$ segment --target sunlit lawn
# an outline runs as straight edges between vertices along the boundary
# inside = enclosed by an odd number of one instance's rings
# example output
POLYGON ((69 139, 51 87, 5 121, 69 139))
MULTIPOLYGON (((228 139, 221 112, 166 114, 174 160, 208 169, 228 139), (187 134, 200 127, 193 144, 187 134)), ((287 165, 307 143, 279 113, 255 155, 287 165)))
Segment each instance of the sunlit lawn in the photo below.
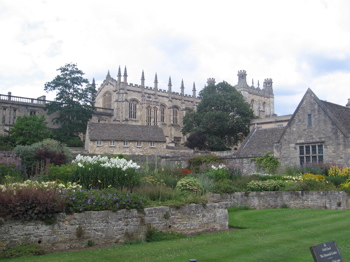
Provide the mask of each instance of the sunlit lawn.
POLYGON ((230 212, 230 226, 242 228, 214 234, 202 235, 176 240, 121 246, 107 249, 90 250, 78 252, 69 252, 57 254, 52 254, 36 257, 28 257, 8 260, 12 261, 48 261, 52 262, 75 261, 93 262, 100 261, 173 261, 188 261, 196 258, 198 262, 229 261, 247 262, 260 261, 278 261, 291 262, 314 261, 308 247, 327 241, 336 241, 345 261, 350 261, 350 211, 299 209, 266 209, 264 210, 246 210, 230 212))

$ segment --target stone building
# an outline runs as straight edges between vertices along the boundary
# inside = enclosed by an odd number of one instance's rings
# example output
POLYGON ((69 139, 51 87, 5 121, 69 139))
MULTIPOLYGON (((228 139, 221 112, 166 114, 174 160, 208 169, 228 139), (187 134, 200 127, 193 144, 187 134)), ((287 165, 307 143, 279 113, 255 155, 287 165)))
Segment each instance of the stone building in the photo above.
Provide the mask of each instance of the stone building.
POLYGON ((332 163, 344 166, 350 166, 350 108, 324 101, 318 99, 311 89, 308 89, 295 111, 279 139, 274 146, 274 155, 279 158, 283 166, 302 165, 309 163, 332 163))
POLYGON ((235 157, 235 161, 243 165, 246 173, 252 173, 256 172, 252 159, 263 155, 268 152, 272 152, 274 156, 279 159, 282 167, 295 166, 302 166, 306 164, 326 163, 335 164, 342 166, 350 166, 350 103, 345 106, 343 106, 320 100, 311 89, 308 89, 286 126, 274 128, 255 128, 249 134, 235 157))
MULTIPOLYGON (((112 78, 109 72, 98 90, 95 106, 100 108, 100 111, 95 114, 91 121, 95 123, 114 123, 130 125, 152 125, 161 127, 164 133, 168 145, 178 146, 183 145, 186 139, 182 134, 181 131, 183 125, 182 121, 188 109, 195 109, 200 100, 196 95, 196 88, 194 83, 191 96, 184 93, 184 84, 182 80, 179 93, 173 91, 170 76, 169 79, 167 90, 159 89, 158 84, 157 74, 155 75, 153 87, 146 87, 144 72, 142 72, 140 85, 128 83, 127 78, 127 70, 125 67, 123 76, 119 67, 117 79, 112 78)), ((260 87, 248 86, 246 80, 246 72, 242 70, 238 72, 238 83, 236 87, 243 95, 246 101, 252 105, 255 115, 263 118, 274 115, 274 97, 271 79, 265 79, 263 90, 260 87)), ((208 83, 215 83, 215 78, 209 78, 208 83)))
POLYGON ((109 154, 143 155, 149 155, 164 154, 166 150, 166 139, 162 130, 159 126, 137 125, 130 125, 107 123, 95 123, 89 122, 87 129, 85 144, 85 148, 89 153, 98 154, 108 153, 109 154))
POLYGON ((239 70, 238 73, 238 84, 236 85, 236 89, 241 92, 246 101, 250 104, 252 108, 254 113, 257 117, 262 118, 270 117, 274 115, 274 102, 273 83, 271 78, 264 79, 263 86, 261 90, 259 80, 256 88, 254 85, 254 81, 252 80, 252 86, 248 86, 246 77, 247 75, 245 70, 239 70))
POLYGON ((11 126, 16 123, 17 116, 30 115, 44 115, 49 128, 57 128, 57 125, 53 124, 52 119, 57 116, 57 114, 47 115, 45 109, 45 103, 47 103, 46 97, 42 96, 38 98, 29 98, 13 96, 10 91, 7 95, 1 94, 0 95, 1 124, 0 134, 4 134, 8 132, 11 126))
POLYGON ((119 66, 117 79, 112 78, 109 72, 98 90, 95 102, 95 106, 107 109, 109 112, 101 112, 93 117, 91 122, 100 123, 112 123, 132 125, 158 126, 162 128, 168 144, 179 145, 185 143, 184 138, 181 132, 182 124, 182 120, 188 109, 195 109, 199 101, 196 94, 196 88, 193 83, 192 95, 188 95, 184 93, 184 81, 181 82, 180 93, 173 91, 172 86, 171 78, 169 77, 167 90, 159 89, 158 84, 157 74, 155 75, 153 88, 145 85, 145 79, 144 72, 142 72, 140 85, 128 83, 127 76, 127 70, 125 66, 123 77, 119 66))

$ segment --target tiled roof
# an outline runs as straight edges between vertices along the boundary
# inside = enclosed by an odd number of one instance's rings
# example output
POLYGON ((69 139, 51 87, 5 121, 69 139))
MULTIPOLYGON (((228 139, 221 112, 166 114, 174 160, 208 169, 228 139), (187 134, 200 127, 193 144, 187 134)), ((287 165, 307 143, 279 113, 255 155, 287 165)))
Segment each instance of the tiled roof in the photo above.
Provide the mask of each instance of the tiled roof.
POLYGON ((88 131, 89 139, 93 141, 100 140, 131 141, 141 141, 167 142, 163 132, 162 128, 155 126, 134 125, 122 124, 98 123, 88 123, 88 131))
POLYGON ((255 129, 251 131, 251 132, 246 139, 240 149, 238 153, 239 156, 260 155, 263 155, 269 152, 274 152, 274 145, 279 139, 285 127, 277 127, 275 128, 255 129))
POLYGON ((347 136, 348 135, 350 134, 350 108, 336 104, 320 100, 324 105, 326 108, 326 109, 330 111, 335 119, 338 123, 336 124, 340 124, 347 132, 347 136))

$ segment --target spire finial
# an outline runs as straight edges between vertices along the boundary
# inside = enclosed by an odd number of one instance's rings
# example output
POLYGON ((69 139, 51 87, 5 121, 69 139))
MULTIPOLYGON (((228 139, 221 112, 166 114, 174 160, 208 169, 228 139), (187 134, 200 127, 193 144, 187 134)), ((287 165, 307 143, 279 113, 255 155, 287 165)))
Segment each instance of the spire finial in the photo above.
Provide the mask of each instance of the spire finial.
POLYGON ((142 70, 141 81, 141 87, 145 87, 145 83, 144 70, 142 70))
POLYGON ((171 77, 169 75, 169 79, 168 86, 171 91, 172 84, 171 81, 171 77))
POLYGON ((110 79, 111 78, 109 69, 106 77, 106 79, 110 79))
POLYGON ((127 84, 127 79, 128 75, 127 74, 127 69, 125 65, 124 73, 123 78, 124 76, 124 83, 127 84))
POLYGON ((120 67, 119 65, 118 72, 118 76, 117 74, 118 80, 119 84, 121 81, 121 76, 122 78, 121 71, 120 67))

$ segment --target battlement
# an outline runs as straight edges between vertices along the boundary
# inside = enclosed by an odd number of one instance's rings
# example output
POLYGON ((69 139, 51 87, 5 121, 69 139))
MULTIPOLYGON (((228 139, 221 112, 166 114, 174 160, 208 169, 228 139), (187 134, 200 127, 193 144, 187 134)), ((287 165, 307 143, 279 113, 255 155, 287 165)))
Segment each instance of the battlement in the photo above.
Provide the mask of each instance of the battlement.
MULTIPOLYGON (((126 88, 130 87, 137 88, 143 88, 146 90, 152 90, 156 92, 168 93, 169 95, 189 97, 194 97, 194 95, 184 94, 177 92, 173 92, 170 87, 170 90, 168 84, 168 90, 160 89, 158 89, 158 78, 156 73, 154 81, 154 87, 145 86, 144 84, 145 78, 144 73, 142 70, 141 79, 141 85, 137 84, 129 83, 127 81, 127 75, 128 74, 124 73, 124 81, 121 81, 121 79, 120 66, 119 68, 117 78, 117 80, 112 77, 108 71, 106 78, 101 85, 98 90, 99 93, 103 88, 105 86, 109 84, 113 85, 116 91, 119 88, 126 88)), ((182 80, 180 88, 179 86, 179 88, 184 89, 183 82, 182 80)), ((170 86, 171 88, 171 82, 169 82, 170 86)), ((215 78, 214 80, 213 78, 214 82, 215 84, 215 78)), ((126 69, 125 67, 125 71, 126 73, 126 69)), ((169 81, 171 81, 170 78, 169 81)))

